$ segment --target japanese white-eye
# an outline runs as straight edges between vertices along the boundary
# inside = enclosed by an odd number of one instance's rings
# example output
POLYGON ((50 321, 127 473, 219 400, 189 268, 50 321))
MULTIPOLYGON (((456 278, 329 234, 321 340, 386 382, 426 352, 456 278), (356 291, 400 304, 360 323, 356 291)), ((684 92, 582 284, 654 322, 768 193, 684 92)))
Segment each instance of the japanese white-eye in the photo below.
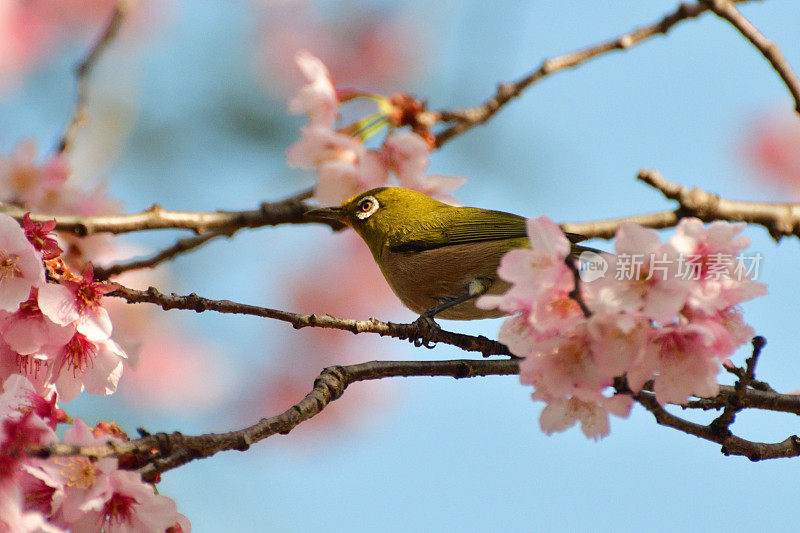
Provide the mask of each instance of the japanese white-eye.
MULTIPOLYGON (((366 243, 389 285, 406 307, 431 319, 435 315, 444 319, 463 320, 500 317, 506 313, 496 309, 479 309, 474 305, 475 297, 484 294, 502 294, 510 285, 498 277, 497 270, 501 258, 509 249, 529 246, 525 217, 505 212, 469 207, 454 207, 412 190, 396 187, 384 187, 367 191, 348 199, 339 207, 315 209, 308 212, 309 216, 337 220, 353 228, 366 243)), ((580 235, 566 234, 573 243, 585 239, 580 235)))

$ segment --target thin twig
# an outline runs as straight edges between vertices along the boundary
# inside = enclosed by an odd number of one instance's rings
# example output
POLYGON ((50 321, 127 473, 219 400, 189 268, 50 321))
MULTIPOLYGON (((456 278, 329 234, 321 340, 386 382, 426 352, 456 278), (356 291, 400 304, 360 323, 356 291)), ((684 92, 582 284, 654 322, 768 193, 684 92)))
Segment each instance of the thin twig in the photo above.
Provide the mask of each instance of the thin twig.
POLYGON ((758 358, 762 350, 766 344, 765 338, 761 336, 756 336, 751 341, 753 348, 752 355, 746 361, 746 370, 737 380, 734 385, 734 393, 726 398, 726 403, 721 414, 712 421, 708 426, 722 435, 730 434, 730 427, 735 421, 736 414, 744 408, 742 401, 749 386, 755 379, 755 371, 758 358))
POLYGON ((726 20, 732 25, 755 46, 768 61, 784 82, 795 102, 795 110, 800 114, 800 81, 781 51, 778 45, 762 34, 733 4, 730 0, 699 0, 707 7, 720 17, 726 20))
POLYGON ((732 222, 744 222, 761 225, 766 228, 771 236, 777 241, 786 236, 800 236, 800 203, 783 203, 749 202, 728 200, 698 188, 690 188, 668 181, 657 170, 643 169, 639 172, 638 179, 661 192, 667 198, 677 201, 680 206, 679 213, 683 216, 694 216, 705 222, 720 220, 732 222))
POLYGON ((592 317, 592 312, 588 307, 583 297, 581 289, 581 282, 580 273, 576 265, 576 261, 572 256, 568 256, 564 261, 573 274, 573 288, 568 295, 577 304, 586 318, 592 317))
POLYGON ((78 130, 85 120, 89 98, 89 77, 102 54, 109 44, 116 36, 127 14, 132 6, 131 0, 116 0, 113 11, 102 33, 88 52, 76 69, 76 76, 77 94, 70 120, 59 141, 56 149, 58 153, 63 153, 69 150, 73 143, 78 130))
POLYGON ((697 17, 709 9, 701 3, 693 4, 681 3, 676 10, 655 23, 635 29, 630 32, 608 41, 582 49, 547 59, 535 70, 517 81, 498 84, 495 95, 477 107, 455 111, 439 111, 440 120, 455 123, 436 136, 436 146, 439 147, 452 138, 477 125, 484 123, 512 99, 518 96, 524 90, 543 78, 558 71, 574 67, 603 54, 616 50, 624 50, 654 36, 667 33, 673 26, 681 21, 697 17))
POLYGON ((106 267, 94 266, 94 277, 98 280, 106 280, 114 276, 130 271, 154 267, 177 256, 197 248, 217 237, 224 236, 230 237, 233 234, 224 232, 208 232, 196 236, 179 239, 171 246, 162 250, 148 258, 132 260, 118 263, 106 267))
POLYGON ((296 329, 312 327, 344 330, 354 333, 373 333, 427 345, 438 343, 453 345, 466 351, 480 352, 483 356, 502 355, 516 358, 505 345, 482 336, 473 336, 451 332, 439 329, 431 330, 423 330, 417 323, 403 324, 383 322, 373 318, 365 320, 341 319, 327 315, 303 314, 244 304, 226 300, 211 300, 192 294, 183 296, 174 294, 166 295, 151 287, 145 291, 131 289, 120 285, 118 289, 107 295, 125 299, 129 303, 149 303, 159 305, 165 310, 177 309, 192 310, 198 312, 211 311, 234 314, 242 314, 279 320, 289 323, 296 329))
POLYGON ((753 461, 769 459, 795 457, 800 455, 800 439, 795 435, 791 435, 783 441, 776 443, 763 443, 748 441, 732 434, 728 431, 722 433, 710 425, 702 425, 681 418, 666 411, 656 400, 654 394, 643 391, 635 396, 637 401, 653 414, 658 424, 673 428, 685 433, 713 442, 720 444, 722 453, 726 455, 739 455, 744 456, 753 461))

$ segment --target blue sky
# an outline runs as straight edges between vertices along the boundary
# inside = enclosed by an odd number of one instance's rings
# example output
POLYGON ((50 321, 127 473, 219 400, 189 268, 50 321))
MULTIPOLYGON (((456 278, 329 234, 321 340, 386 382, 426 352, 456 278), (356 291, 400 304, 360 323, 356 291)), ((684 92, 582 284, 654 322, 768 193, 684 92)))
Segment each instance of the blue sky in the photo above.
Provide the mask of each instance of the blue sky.
MULTIPOLYGON (((794 494, 800 467, 796 459, 756 463, 722 456, 715 445, 658 426, 641 407, 628 420, 613 420, 611 436, 595 444, 575 429, 548 437, 537 428, 541 404, 534 404, 514 377, 467 380, 412 378, 368 389, 392 399, 357 422, 296 443, 295 435, 273 437, 244 453, 228 452, 165 474, 159 490, 174 498, 198 531, 410 530, 475 531, 490 529, 555 531, 640 529, 725 531, 761 522, 773 530, 795 529, 799 512, 794 494)), ((431 172, 469 177, 457 196, 464 204, 550 217, 558 221, 580 221, 667 209, 673 205, 634 180, 639 167, 657 167, 668 179, 738 199, 783 200, 785 194, 756 181, 735 151, 753 116, 793 108, 788 92, 761 56, 727 23, 708 14, 627 51, 616 52, 538 83, 486 124, 454 140, 432 156, 431 172)), ((310 184, 310 174, 289 170, 282 155, 301 123, 259 87, 252 70, 252 43, 260 26, 253 22, 250 2, 203 1, 175 4, 168 18, 139 44, 134 58, 98 72, 97 93, 130 114, 130 138, 102 173, 131 212, 156 202, 173 209, 251 208, 260 201, 279 198, 310 184)), ((475 105, 492 93, 497 82, 516 78, 536 67, 542 59, 594 43, 655 20, 676 7, 676 2, 455 2, 403 2, 403 10, 416 14, 428 36, 423 71, 393 91, 410 91, 427 98, 434 108, 475 105)), ((281 298, 280 276, 299 261, 314 259, 313 249, 292 255, 298 244, 327 240, 325 228, 301 227, 250 231, 179 260, 173 290, 267 305, 281 298)), ((745 318, 768 341, 759 375, 780 390, 800 388, 795 336, 797 240, 789 238, 777 247, 762 228, 748 228, 753 250, 764 254, 762 280, 770 285, 770 295, 744 305, 745 318)), ((70 107, 74 89, 68 68, 82 52, 77 45, 29 77, 19 89, 0 100, 0 148, 7 152, 18 137, 32 136, 51 147, 70 107)), ((277 341, 295 333, 287 327, 256 320, 188 314, 182 319, 225 350, 226 364, 242 380, 263 355, 264 335, 277 341)), ((130 431, 141 425, 151 430, 224 431, 238 414, 218 410, 205 416, 139 413, 118 401, 81 398, 68 407, 72 415, 117 419, 130 431)), ((760 1, 741 8, 762 31, 779 44, 790 63, 800 69, 799 4, 760 1)), ((734 427, 745 438, 776 442, 798 431, 794 417, 752 412, 742 414, 734 427)), ((435 359, 463 357, 456 349, 414 350, 390 338, 366 345, 362 360, 381 359, 381 346, 393 357, 435 359)), ((500 321, 442 322, 447 329, 496 336, 500 321)), ((152 247, 171 242, 175 235, 149 234, 133 238, 152 247)), ((398 305, 380 319, 405 320, 413 317, 398 305)), ((360 9, 392 11, 391 3, 360 2, 360 9)), ((235 379, 227 385, 233 398, 239 390, 235 379)), ((334 11, 340 2, 323 4, 334 11)), ((252 413, 253 420, 272 413, 252 413)))

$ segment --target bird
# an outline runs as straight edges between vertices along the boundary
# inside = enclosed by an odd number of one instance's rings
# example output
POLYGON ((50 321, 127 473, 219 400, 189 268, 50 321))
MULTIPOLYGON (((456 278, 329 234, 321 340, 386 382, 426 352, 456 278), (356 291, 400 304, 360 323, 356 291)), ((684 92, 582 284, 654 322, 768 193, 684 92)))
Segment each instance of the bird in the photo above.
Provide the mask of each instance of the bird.
MULTIPOLYGON (((502 256, 511 249, 529 246, 526 230, 526 218, 512 213, 471 207, 459 207, 446 204, 417 191, 400 187, 379 187, 353 196, 337 207, 323 207, 307 211, 306 216, 340 222, 352 228, 366 243, 389 286, 404 305, 435 327, 434 317, 452 320, 467 320, 502 317, 508 313, 498 309, 482 309, 475 306, 476 297, 485 294, 503 294, 511 285, 498 277, 497 270, 502 256)), ((581 235, 567 233, 575 255, 577 247, 573 244, 587 239, 581 235)))

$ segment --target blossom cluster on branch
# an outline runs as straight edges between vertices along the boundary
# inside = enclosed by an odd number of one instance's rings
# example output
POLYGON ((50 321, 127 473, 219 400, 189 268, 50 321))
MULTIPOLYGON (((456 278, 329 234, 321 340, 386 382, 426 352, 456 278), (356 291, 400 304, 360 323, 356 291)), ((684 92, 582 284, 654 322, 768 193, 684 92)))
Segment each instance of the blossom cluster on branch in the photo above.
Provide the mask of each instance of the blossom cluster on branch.
POLYGON ((398 185, 416 190, 453 204, 456 200, 449 194, 464 182, 463 178, 426 174, 430 151, 434 146, 434 139, 425 120, 424 104, 415 98, 400 94, 388 98, 380 95, 363 93, 353 90, 337 90, 332 83, 327 68, 319 59, 303 50, 296 55, 296 62, 309 81, 289 103, 290 112, 306 114, 309 123, 301 129, 301 138, 286 151, 287 159, 291 166, 315 170, 317 174, 315 197, 322 205, 336 205, 359 192, 390 184, 390 175, 395 175, 398 185), (340 115, 340 105, 358 98, 372 100, 377 104, 378 111, 342 128, 333 129, 340 115), (378 148, 368 149, 364 142, 387 126, 393 128, 408 126, 412 129, 388 133, 378 148))
MULTIPOLYGON (((38 531, 91 531, 106 530, 189 531, 189 520, 177 513, 174 501, 155 492, 153 485, 143 481, 140 474, 130 470, 135 464, 123 463, 115 457, 94 462, 86 458, 38 459, 26 456, 27 448, 60 442, 87 446, 128 439, 116 426, 100 423, 93 430, 79 419, 71 420, 60 407, 85 391, 106 396, 115 392, 128 356, 123 348, 111 338, 113 326, 102 298, 118 286, 95 280, 92 263, 84 262, 86 254, 95 255, 112 245, 109 235, 97 235, 84 239, 53 233, 57 221, 34 222, 27 213, 20 223, 8 215, 0 214, 0 383, 5 383, 0 405, 0 524, 13 530, 38 531), (54 430, 59 423, 72 423, 61 442, 54 430)), ((34 143, 24 140, 10 156, 0 159, 0 195, 13 204, 56 212, 94 212, 108 210, 111 204, 99 188, 88 194, 67 185, 68 167, 58 154, 38 165, 34 143)))
POLYGON ((766 286, 754 280, 752 271, 744 267, 742 252, 750 240, 739 235, 746 225, 717 222, 707 227, 695 218, 682 219, 670 240, 663 244, 656 232, 633 223, 624 223, 617 232, 614 255, 584 251, 577 264, 569 241, 556 224, 544 217, 527 221, 530 247, 511 250, 504 256, 497 274, 513 285, 504 295, 480 297, 478 307, 497 308, 515 315, 503 323, 498 339, 524 359, 519 369, 522 383, 534 386, 533 398, 548 403, 541 415, 541 428, 548 433, 564 430, 579 421, 584 434, 595 439, 609 434, 608 413, 627 417, 633 398, 625 393, 607 395, 616 377, 626 375, 630 389, 636 394, 651 379, 656 398, 660 403, 684 404, 690 396, 713 397, 719 392, 716 376, 726 358, 755 334, 744 321, 737 304, 766 293, 766 286))

